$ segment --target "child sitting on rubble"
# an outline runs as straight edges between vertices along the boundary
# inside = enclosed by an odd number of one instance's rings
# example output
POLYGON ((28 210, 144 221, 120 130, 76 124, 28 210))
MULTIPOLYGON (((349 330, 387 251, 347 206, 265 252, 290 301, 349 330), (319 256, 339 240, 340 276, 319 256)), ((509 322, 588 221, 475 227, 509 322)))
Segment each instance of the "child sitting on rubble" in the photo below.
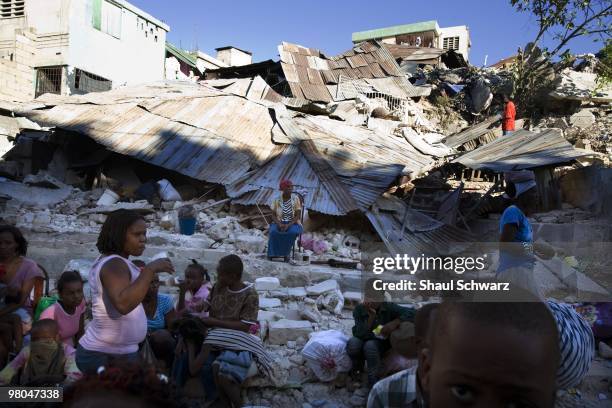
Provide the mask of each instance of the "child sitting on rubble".
POLYGON ((81 378, 81 374, 76 365, 75 358, 75 350, 70 346, 60 341, 59 328, 57 322, 49 319, 43 319, 33 323, 31 331, 31 343, 23 348, 19 354, 0 372, 0 385, 16 384, 26 386, 56 385, 65 381, 69 383, 81 378))
POLYGON ((57 282, 57 289, 59 297, 58 301, 45 309, 40 315, 40 319, 50 319, 56 321, 58 325, 61 340, 65 343, 73 347, 84 332, 84 314, 86 308, 83 291, 83 282, 79 271, 64 271, 57 282))
POLYGON ((211 288, 210 277, 206 268, 193 259, 192 262, 185 270, 185 281, 179 285, 179 298, 177 307, 178 313, 182 315, 189 314, 198 317, 207 317, 209 304, 208 300, 211 288))
POLYGON ((185 386, 190 378, 201 376, 200 367, 196 370, 194 365, 195 359, 189 357, 200 352, 200 348, 203 343, 207 329, 201 319, 192 316, 188 316, 183 318, 178 319, 173 322, 173 331, 178 332, 179 338, 174 357, 174 361, 172 365, 172 379, 180 389, 185 386))
POLYGON ((353 337, 348 341, 347 352, 353 363, 353 372, 361 371, 365 359, 367 367, 368 384, 371 388, 380 376, 382 357, 390 347, 389 337, 400 325, 404 321, 414 321, 414 311, 391 302, 384 301, 384 292, 374 289, 374 279, 369 279, 366 283, 363 303, 358 304, 352 313, 356 323, 352 329, 353 337))
MULTIPOLYGON (((419 407, 424 407, 425 396, 422 390, 421 380, 424 374, 422 369, 422 365, 417 364, 389 376, 377 382, 369 393, 367 407, 370 408, 381 408, 410 407, 415 404, 419 407)), ((416 310, 414 329, 414 337, 413 339, 417 356, 420 356, 423 350, 427 348, 430 341, 433 324, 439 303, 429 303, 416 310)))

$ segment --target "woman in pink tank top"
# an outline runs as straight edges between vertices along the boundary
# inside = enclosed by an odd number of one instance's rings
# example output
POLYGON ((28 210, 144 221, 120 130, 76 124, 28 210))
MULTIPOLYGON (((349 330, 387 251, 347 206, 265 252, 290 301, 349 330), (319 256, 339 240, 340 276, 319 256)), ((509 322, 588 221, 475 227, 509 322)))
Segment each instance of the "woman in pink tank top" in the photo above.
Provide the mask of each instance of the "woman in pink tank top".
POLYGON ((138 345, 144 340, 147 330, 147 319, 142 302, 156 273, 163 272, 173 272, 173 267, 168 259, 157 259, 141 269, 128 260, 130 256, 139 256, 144 252, 146 240, 146 224, 142 216, 131 210, 117 210, 110 214, 103 225, 98 238, 97 247, 101 254, 92 267, 89 273, 89 281, 92 298, 92 312, 93 318, 77 347, 76 360, 78 368, 85 373, 95 373, 99 367, 107 365, 109 361, 115 359, 138 360, 138 345))

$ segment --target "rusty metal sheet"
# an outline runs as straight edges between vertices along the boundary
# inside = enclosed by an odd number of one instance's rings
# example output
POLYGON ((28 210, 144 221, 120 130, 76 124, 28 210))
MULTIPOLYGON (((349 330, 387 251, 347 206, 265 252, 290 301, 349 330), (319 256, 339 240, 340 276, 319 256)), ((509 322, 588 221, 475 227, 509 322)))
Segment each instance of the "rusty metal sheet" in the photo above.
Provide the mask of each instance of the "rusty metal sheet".
POLYGON ((325 83, 321 75, 320 71, 319 71, 315 69, 308 68, 307 70, 307 74, 309 79, 310 84, 320 85, 324 85, 325 83))
POLYGON ((520 130, 499 138, 472 151, 466 153, 453 161, 474 169, 489 169, 500 172, 504 171, 526 169, 571 162, 578 158, 596 154, 592 152, 574 148, 563 136, 560 129, 544 129, 540 132, 531 132, 527 130, 520 130))
POLYGON ((386 76, 384 72, 382 70, 379 64, 375 62, 375 63, 370 64, 369 67, 373 77, 376 78, 381 78, 386 76))
POLYGON ((326 71, 321 71, 321 73, 323 77, 324 82, 327 84, 337 84, 338 82, 338 75, 335 71, 325 70, 326 71))
POLYGON ((294 62, 296 66, 307 67, 309 66, 307 56, 305 55, 299 54, 297 53, 293 53, 292 56, 294 60, 294 62))
POLYGON ((299 82, 298 72, 297 74, 296 66, 292 64, 286 64, 281 62, 281 66, 286 79, 289 82, 299 82))
POLYGON ((304 66, 296 65, 295 68, 297 72, 298 76, 298 82, 301 84, 306 84, 310 82, 309 80, 307 68, 308 67, 304 66))
POLYGON ((301 85, 301 89, 303 93, 306 98, 312 101, 317 101, 328 102, 332 101, 330 93, 325 85, 318 85, 307 83, 306 84, 302 83, 301 85))

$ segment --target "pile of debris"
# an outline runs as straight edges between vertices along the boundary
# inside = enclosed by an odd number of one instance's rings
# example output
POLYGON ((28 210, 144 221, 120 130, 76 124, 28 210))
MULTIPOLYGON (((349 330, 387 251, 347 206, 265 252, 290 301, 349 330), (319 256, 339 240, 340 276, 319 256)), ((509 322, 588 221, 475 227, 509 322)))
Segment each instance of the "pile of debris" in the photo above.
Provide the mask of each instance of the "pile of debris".
MULTIPOLYGON (((147 251, 172 250, 179 271, 194 257, 210 267, 225 253, 240 253, 244 259, 247 277, 260 293, 260 334, 279 363, 284 384, 248 383, 245 398, 254 405, 318 407, 364 406, 367 390, 341 372, 330 383, 318 379, 301 352, 310 335, 332 329, 348 335, 353 324, 350 308, 360 300, 361 271, 368 246, 373 243, 394 253, 458 256, 480 238, 473 221, 488 221, 495 232, 502 202, 502 172, 528 168, 535 172, 541 210, 531 220, 540 227, 566 223, 587 228, 610 214, 604 203, 612 200, 610 90, 596 90, 596 75, 583 65, 556 74, 552 62, 545 69, 558 77, 539 116, 517 120, 517 132, 502 138, 499 126, 502 96, 513 91, 513 73, 506 69, 466 67, 448 69, 439 61, 444 52, 390 47, 368 40, 337 56, 328 57, 318 50, 284 42, 279 46, 280 60, 209 71, 201 82, 159 82, 76 96, 43 95, 31 102, 0 97, 0 122, 10 139, 1 140, 3 159, 0 163, 0 203, 3 221, 23 228, 35 243, 60 246, 71 239, 76 244, 68 250, 55 250, 53 264, 64 263, 51 273, 54 280, 65 263, 85 275, 94 252, 93 241, 110 212, 123 207, 143 213, 149 227, 147 251), (270 207, 281 179, 290 179, 303 202, 305 231, 297 243, 293 265, 265 261, 270 207)), ((542 285, 563 299, 576 285, 603 296, 609 293, 583 272, 554 273, 557 264, 544 265, 542 285)), ((161 290, 176 296, 177 289, 170 280, 161 290)), ((408 299, 413 306, 431 297, 408 299)), ((44 256, 46 248, 30 247, 44 256)))

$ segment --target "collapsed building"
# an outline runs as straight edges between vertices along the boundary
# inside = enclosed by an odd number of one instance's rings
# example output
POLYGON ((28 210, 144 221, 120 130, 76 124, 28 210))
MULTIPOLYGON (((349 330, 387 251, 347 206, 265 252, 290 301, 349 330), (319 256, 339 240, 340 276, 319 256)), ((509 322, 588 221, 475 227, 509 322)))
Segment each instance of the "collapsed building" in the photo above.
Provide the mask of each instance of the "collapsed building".
MULTIPOLYGON (((173 249, 178 271, 193 257, 212 267, 221 254, 237 251, 245 255, 248 279, 259 282, 262 335, 277 354, 289 360, 284 368, 288 384, 307 384, 311 376, 296 350, 311 331, 347 327, 352 321, 348 308, 360 299, 361 271, 369 243, 379 244, 392 253, 459 255, 476 243, 496 236, 504 171, 531 168, 536 174, 541 210, 535 217, 539 235, 570 253, 587 257, 584 247, 611 239, 606 202, 611 197, 608 90, 593 95, 594 79, 582 72, 567 70, 550 96, 564 105, 546 118, 517 120, 518 132, 501 138, 499 103, 493 96, 509 88, 510 74, 501 70, 466 67, 446 51, 368 40, 337 56, 327 57, 319 50, 283 42, 279 47, 280 59, 207 70, 201 82, 166 81, 117 88, 110 91, 69 96, 45 94, 32 101, 5 96, 0 102, 0 127, 7 136, 0 168, 0 191, 5 220, 29 229, 52 269, 61 270, 69 259, 89 257, 94 250, 90 242, 110 211, 128 207, 144 213, 151 226, 150 251, 173 249), (279 180, 291 178, 308 214, 305 224, 311 245, 297 250, 309 254, 291 266, 264 261, 269 206, 277 194, 279 180), (178 211, 189 204, 197 211, 198 232, 190 237, 179 234, 178 211), (159 186, 160 179, 178 193, 156 199, 143 191, 143 186, 159 186), (115 204, 100 204, 100 198, 109 190, 118 197, 115 204), (78 251, 68 241, 80 241, 78 251)), ((567 260, 562 257, 542 266, 538 273, 547 293, 569 301, 577 296, 608 299, 609 277, 567 260)), ((346 378, 347 386, 335 391, 316 383, 283 397, 284 406, 336 393, 339 400, 354 400, 354 406, 364 405, 364 391, 346 378)), ((250 400, 259 403, 277 399, 269 390, 250 390, 250 400)), ((88 270, 82 259, 69 265, 77 269, 88 270)), ((422 302, 431 294, 405 301, 422 302)))

